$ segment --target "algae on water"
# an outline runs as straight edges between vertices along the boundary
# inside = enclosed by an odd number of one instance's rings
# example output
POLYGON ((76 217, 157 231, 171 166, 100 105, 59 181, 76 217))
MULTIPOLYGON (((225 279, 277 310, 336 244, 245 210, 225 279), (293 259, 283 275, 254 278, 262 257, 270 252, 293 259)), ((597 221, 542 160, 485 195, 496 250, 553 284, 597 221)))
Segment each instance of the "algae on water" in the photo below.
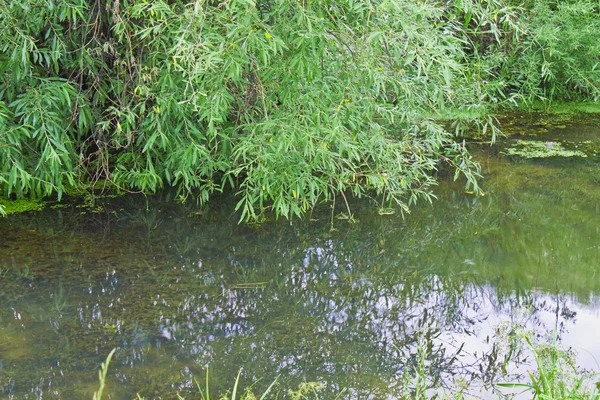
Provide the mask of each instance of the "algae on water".
POLYGON ((37 200, 22 199, 16 200, 10 200, 0 199, 0 215, 6 215, 25 212, 30 211, 39 211, 43 209, 44 205, 43 201, 37 200))
POLYGON ((526 158, 537 158, 560 157, 588 157, 583 151, 565 149, 559 142, 546 142, 527 140, 518 140, 514 147, 509 147, 505 149, 503 153, 510 156, 516 156, 526 158))

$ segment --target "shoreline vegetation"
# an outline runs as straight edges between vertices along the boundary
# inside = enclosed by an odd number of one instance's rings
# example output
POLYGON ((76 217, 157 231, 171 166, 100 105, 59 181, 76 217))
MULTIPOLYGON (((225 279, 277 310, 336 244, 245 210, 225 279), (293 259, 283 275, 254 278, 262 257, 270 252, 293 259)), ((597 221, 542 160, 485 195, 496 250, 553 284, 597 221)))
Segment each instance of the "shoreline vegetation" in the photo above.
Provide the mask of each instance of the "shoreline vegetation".
POLYGON ((430 1, 388 0, 363 2, 318 0, 308 2, 235 0, 221 2, 181 0, 91 1, 20 0, 0 3, 2 55, 0 61, 0 197, 4 199, 61 199, 68 191, 91 192, 99 181, 120 192, 151 193, 171 186, 181 199, 192 198, 202 203, 226 189, 236 194, 240 222, 261 221, 267 213, 284 218, 302 217, 322 202, 347 207, 347 196, 372 197, 383 208, 394 207, 404 214, 417 201, 431 201, 436 170, 447 168, 466 183, 465 191, 479 193, 479 168, 460 139, 474 132, 491 141, 500 133, 495 115, 506 110, 578 111, 597 112, 600 95, 600 44, 596 38, 600 27, 600 4, 589 0, 550 1, 430 1), (451 115, 451 127, 439 122, 451 115))
MULTIPOLYGON (((534 341, 531 335, 523 332, 510 339, 510 354, 521 352, 518 348, 524 346, 529 352, 534 363, 532 371, 528 371, 523 381, 515 382, 500 382, 495 384, 494 392, 488 390, 486 394, 501 398, 511 398, 515 395, 524 395, 534 399, 556 400, 573 399, 600 400, 600 376, 599 372, 582 371, 575 365, 575 355, 572 349, 565 349, 556 342, 556 335, 550 344, 545 344, 534 341)), ((421 346, 418 350, 418 361, 413 371, 405 371, 403 381, 405 389, 402 398, 418 400, 433 398, 462 400, 468 398, 478 398, 472 392, 470 383, 460 383, 453 387, 443 389, 432 387, 428 375, 428 369, 435 367, 428 364, 426 346, 421 346)), ((254 390, 255 382, 244 388, 241 384, 241 368, 231 389, 225 393, 213 394, 213 398, 228 400, 261 400, 275 398, 298 400, 327 400, 319 393, 325 386, 318 382, 305 382, 300 384, 297 389, 288 389, 280 393, 275 386, 279 377, 275 378, 263 392, 258 393, 254 390)), ((102 400, 102 394, 105 389, 110 362, 117 349, 113 349, 99 370, 99 389, 93 394, 93 400, 102 400)), ((203 400, 211 400, 211 387, 208 367, 203 382, 195 381, 198 392, 196 396, 203 400)), ((344 387, 332 400, 350 398, 344 387)), ((139 392, 134 400, 146 400, 139 392)), ((510 360, 505 360, 504 375, 507 376, 506 365, 510 360)), ((186 398, 177 392, 177 399, 182 400, 186 398)))
MULTIPOLYGON (((66 186, 63 194, 60 199, 54 194, 42 197, 20 197, 13 194, 7 198, 0 197, 0 217, 19 213, 40 211, 46 208, 56 209, 73 205, 85 212, 100 212, 103 208, 97 204, 97 200, 107 197, 118 197, 128 193, 139 194, 140 192, 125 190, 114 185, 110 180, 103 179, 95 182, 86 184, 80 187, 72 187, 66 186)), ((600 115, 600 103, 554 103, 548 107, 542 103, 538 103, 527 109, 506 110, 502 113, 493 115, 499 122, 497 128, 502 137, 518 137, 522 136, 522 130, 514 130, 515 127, 503 130, 501 120, 509 116, 520 115, 532 120, 540 119, 545 125, 553 126, 546 121, 555 119, 560 123, 556 126, 562 127, 570 123, 578 124, 578 119, 587 115, 600 115)), ((489 137, 479 135, 479 133, 472 132, 466 134, 463 138, 474 143, 488 144, 496 145, 495 140, 491 141, 489 137)), ((452 117, 459 118, 459 114, 446 114, 441 121, 452 124, 452 117)), ((559 156, 557 157, 571 156, 568 152, 564 154, 558 152, 554 155, 547 151, 542 157, 559 156)), ((529 142, 534 147, 544 146, 544 142, 533 141, 529 142)), ((528 152, 523 158, 532 158, 528 152)), ((582 157, 587 157, 584 153, 578 155, 582 157)), ((393 210, 388 207, 380 210, 393 210)), ((350 207, 344 211, 351 211, 350 207)), ((266 219, 263 214, 261 220, 266 219)), ((180 200, 187 200, 183 198, 179 197, 180 200)), ((167 185, 164 189, 170 189, 167 185)), ((409 208, 404 210, 410 212, 409 208)), ((266 212, 269 207, 265 207, 266 212)), ((155 193, 147 193, 151 195, 155 193)))

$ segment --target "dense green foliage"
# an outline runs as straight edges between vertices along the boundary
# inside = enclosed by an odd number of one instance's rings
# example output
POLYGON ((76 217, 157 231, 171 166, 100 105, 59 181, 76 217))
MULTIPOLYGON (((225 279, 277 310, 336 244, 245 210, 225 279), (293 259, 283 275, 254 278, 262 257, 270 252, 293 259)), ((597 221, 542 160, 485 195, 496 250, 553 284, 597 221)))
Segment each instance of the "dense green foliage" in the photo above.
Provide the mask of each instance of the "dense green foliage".
POLYGON ((192 195, 205 202, 212 193, 230 187, 238 194, 242 220, 255 219, 268 209, 286 217, 303 214, 319 203, 348 195, 377 195, 381 200, 399 204, 403 209, 419 198, 429 198, 434 172, 442 161, 467 178, 467 186, 477 190, 477 166, 453 135, 471 128, 494 131, 491 117, 456 122, 452 133, 435 118, 449 110, 465 110, 485 116, 488 109, 499 104, 555 98, 598 98, 600 44, 595 37, 600 19, 598 3, 586 0, 533 2, 522 7, 503 0, 447 2, 398 0, 350 1, 227 0, 222 2, 179 0, 22 0, 0 3, 0 195, 17 197, 61 194, 69 187, 83 187, 103 178, 121 190, 153 192, 165 186, 175 186, 183 197, 192 195))

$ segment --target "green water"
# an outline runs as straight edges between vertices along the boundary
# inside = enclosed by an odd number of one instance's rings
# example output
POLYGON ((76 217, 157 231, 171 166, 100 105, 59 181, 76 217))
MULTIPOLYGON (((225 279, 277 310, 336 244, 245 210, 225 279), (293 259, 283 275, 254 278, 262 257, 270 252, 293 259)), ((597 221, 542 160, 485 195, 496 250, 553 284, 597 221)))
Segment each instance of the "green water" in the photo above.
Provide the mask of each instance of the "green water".
MULTIPOLYGON (((214 392, 230 389, 241 366, 243 385, 264 377, 258 386, 266 387, 279 374, 278 388, 292 388, 307 380, 325 383, 322 399, 332 398, 344 387, 347 399, 395 398, 401 393, 404 373, 410 374, 417 362, 418 342, 428 350, 428 373, 433 387, 451 387, 459 377, 488 392, 501 373, 506 350, 501 344, 506 332, 518 326, 531 330, 543 341, 555 330, 563 344, 582 350, 578 360, 585 368, 597 368, 600 351, 600 165, 592 147, 587 158, 529 160, 501 156, 501 148, 510 144, 473 150, 484 168, 486 196, 477 198, 462 192, 462 184, 444 178, 436 191, 438 202, 417 205, 409 216, 379 215, 367 200, 351 203, 356 223, 336 218, 331 232, 331 210, 324 206, 305 221, 270 221, 258 226, 240 226, 231 211, 234 200, 227 196, 199 209, 195 204, 176 204, 169 195, 101 200, 94 213, 74 206, 0 219, 0 397, 12 399, 89 399, 97 386, 97 369, 111 349, 118 348, 110 368, 107 391, 111 399, 133 399, 137 393, 148 398, 172 399, 195 391, 194 377, 202 380, 208 365, 214 392)), ((536 140, 592 145, 600 141, 600 129, 590 121, 582 126, 527 128, 536 140)), ((515 355, 507 365, 516 374, 529 364, 515 355)))

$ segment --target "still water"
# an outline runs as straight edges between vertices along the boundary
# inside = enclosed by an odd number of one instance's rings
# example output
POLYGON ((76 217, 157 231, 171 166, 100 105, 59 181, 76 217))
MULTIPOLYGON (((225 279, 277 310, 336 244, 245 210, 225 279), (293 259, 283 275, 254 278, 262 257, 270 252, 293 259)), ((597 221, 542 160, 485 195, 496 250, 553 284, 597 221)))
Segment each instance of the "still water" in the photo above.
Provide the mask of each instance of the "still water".
MULTIPOLYGON (((380 215, 366 200, 351 204, 356 223, 336 218, 331 231, 331 210, 325 206, 304 221, 270 221, 257 226, 240 226, 232 213, 233 200, 226 196, 205 206, 175 203, 169 195, 100 200, 94 212, 73 206, 0 219, 0 397, 12 399, 89 399, 98 385, 98 367, 112 349, 117 348, 108 376, 107 394, 113 399, 154 398, 171 399, 196 395, 194 379, 203 380, 208 365, 213 394, 231 389, 240 367, 242 386, 259 379, 258 392, 278 377, 277 390, 297 387, 302 382, 323 382, 322 400, 333 398, 344 388, 343 399, 392 399, 401 396, 403 383, 419 364, 419 352, 427 354, 425 366, 432 387, 441 388, 472 382, 472 395, 490 394, 504 367, 515 376, 532 367, 526 353, 510 352, 507 340, 516 330, 529 330, 540 342, 551 340, 554 331, 562 344, 579 352, 578 361, 584 368, 599 369, 600 353, 600 170, 597 152, 588 149, 588 156, 534 160, 503 156, 501 148, 516 139, 507 139, 503 146, 473 149, 483 167, 485 196, 479 198, 463 193, 463 184, 444 178, 435 192, 439 200, 416 206, 410 215, 380 215)), ((527 128, 535 140, 592 148, 600 142, 598 123, 590 122, 578 126, 527 128)))

